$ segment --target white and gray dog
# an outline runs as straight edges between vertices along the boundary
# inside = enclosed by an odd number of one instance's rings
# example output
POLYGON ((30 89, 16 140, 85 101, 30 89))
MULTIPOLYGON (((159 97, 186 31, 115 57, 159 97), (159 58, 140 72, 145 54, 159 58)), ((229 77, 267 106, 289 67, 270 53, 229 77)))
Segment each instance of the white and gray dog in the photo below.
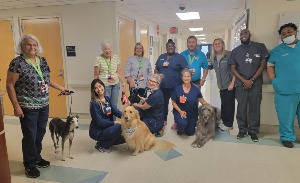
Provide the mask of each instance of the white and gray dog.
POLYGON ((219 121, 221 120, 221 113, 219 108, 214 107, 209 104, 206 104, 199 107, 199 116, 196 131, 196 138, 192 144, 192 147, 196 148, 196 147, 200 148, 201 147, 209 140, 215 136, 215 131, 219 121))
POLYGON ((69 139, 69 158, 72 159, 71 153, 72 141, 74 137, 74 132, 75 128, 79 128, 78 125, 78 118, 80 118, 76 115, 77 116, 68 116, 66 122, 59 118, 54 118, 50 121, 49 128, 54 145, 55 149, 55 153, 58 153, 57 148, 59 147, 58 142, 59 144, 59 136, 61 136, 62 159, 62 161, 65 161, 64 152, 64 144, 67 139, 69 139), (54 134, 55 134, 56 140, 56 142, 54 138, 54 134))

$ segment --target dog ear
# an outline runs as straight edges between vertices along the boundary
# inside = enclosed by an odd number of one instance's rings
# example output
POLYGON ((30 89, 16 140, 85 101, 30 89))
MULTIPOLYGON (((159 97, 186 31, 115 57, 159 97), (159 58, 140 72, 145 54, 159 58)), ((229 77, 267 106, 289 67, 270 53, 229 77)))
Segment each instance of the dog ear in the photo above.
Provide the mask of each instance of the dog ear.
POLYGON ((136 119, 140 120, 140 116, 138 110, 134 109, 134 111, 136 119))

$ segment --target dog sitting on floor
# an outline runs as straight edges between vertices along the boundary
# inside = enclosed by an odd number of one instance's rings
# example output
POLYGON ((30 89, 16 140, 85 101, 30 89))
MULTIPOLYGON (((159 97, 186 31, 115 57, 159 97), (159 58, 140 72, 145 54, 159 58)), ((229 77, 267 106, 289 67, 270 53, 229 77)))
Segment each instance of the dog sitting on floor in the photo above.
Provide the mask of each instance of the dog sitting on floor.
POLYGON ((197 147, 199 148, 203 146, 209 140, 215 136, 215 131, 219 121, 221 120, 221 114, 220 109, 217 108, 212 106, 209 104, 204 104, 206 105, 202 105, 199 109, 199 116, 196 131, 196 138, 192 144, 192 147, 196 148, 197 147))
POLYGON ((49 126, 49 128, 54 145, 55 149, 55 153, 59 153, 58 152, 57 148, 59 147, 58 142, 59 144, 59 137, 61 137, 62 158, 62 161, 65 161, 64 152, 64 145, 66 140, 69 139, 69 158, 72 159, 71 153, 72 141, 74 137, 74 134, 75 128, 79 128, 78 125, 78 119, 79 119, 78 115, 74 116, 68 116, 66 122, 59 118, 54 118, 50 121, 49 126), (56 142, 54 138, 54 134, 55 134, 56 140, 56 142))

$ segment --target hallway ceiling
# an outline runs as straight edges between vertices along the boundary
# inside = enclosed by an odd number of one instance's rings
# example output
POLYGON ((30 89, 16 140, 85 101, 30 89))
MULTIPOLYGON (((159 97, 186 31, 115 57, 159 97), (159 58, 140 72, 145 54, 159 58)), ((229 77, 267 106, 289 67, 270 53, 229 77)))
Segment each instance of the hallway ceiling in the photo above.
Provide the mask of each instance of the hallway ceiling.
POLYGON ((245 0, 122 0, 124 1, 118 0, 0 0, 0 10, 22 8, 48 6, 55 6, 87 3, 108 2, 108 1, 115 2, 123 5, 129 9, 161 26, 160 30, 168 31, 172 27, 178 27, 178 34, 175 36, 181 36, 185 38, 188 36, 198 34, 206 34, 206 40, 203 41, 211 42, 214 38, 222 36, 225 29, 229 27, 235 14, 236 14, 239 9, 245 6, 245 0), (190 20, 182 21, 174 14, 182 12, 178 7, 183 3, 186 8, 185 12, 191 12, 195 11, 200 13, 200 20, 190 20), (192 32, 187 29, 193 27, 203 27, 204 31, 192 32))

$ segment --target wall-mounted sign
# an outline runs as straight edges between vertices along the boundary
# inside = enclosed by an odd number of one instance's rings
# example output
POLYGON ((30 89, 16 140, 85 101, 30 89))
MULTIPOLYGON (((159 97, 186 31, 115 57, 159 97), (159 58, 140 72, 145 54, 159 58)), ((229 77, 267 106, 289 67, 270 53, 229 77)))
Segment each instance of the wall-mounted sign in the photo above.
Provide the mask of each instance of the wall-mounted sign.
POLYGON ((178 32, 178 28, 176 27, 171 27, 170 30, 170 34, 177 34, 178 32))
POLYGON ((68 58, 70 56, 76 56, 75 46, 66 46, 66 50, 68 58))

